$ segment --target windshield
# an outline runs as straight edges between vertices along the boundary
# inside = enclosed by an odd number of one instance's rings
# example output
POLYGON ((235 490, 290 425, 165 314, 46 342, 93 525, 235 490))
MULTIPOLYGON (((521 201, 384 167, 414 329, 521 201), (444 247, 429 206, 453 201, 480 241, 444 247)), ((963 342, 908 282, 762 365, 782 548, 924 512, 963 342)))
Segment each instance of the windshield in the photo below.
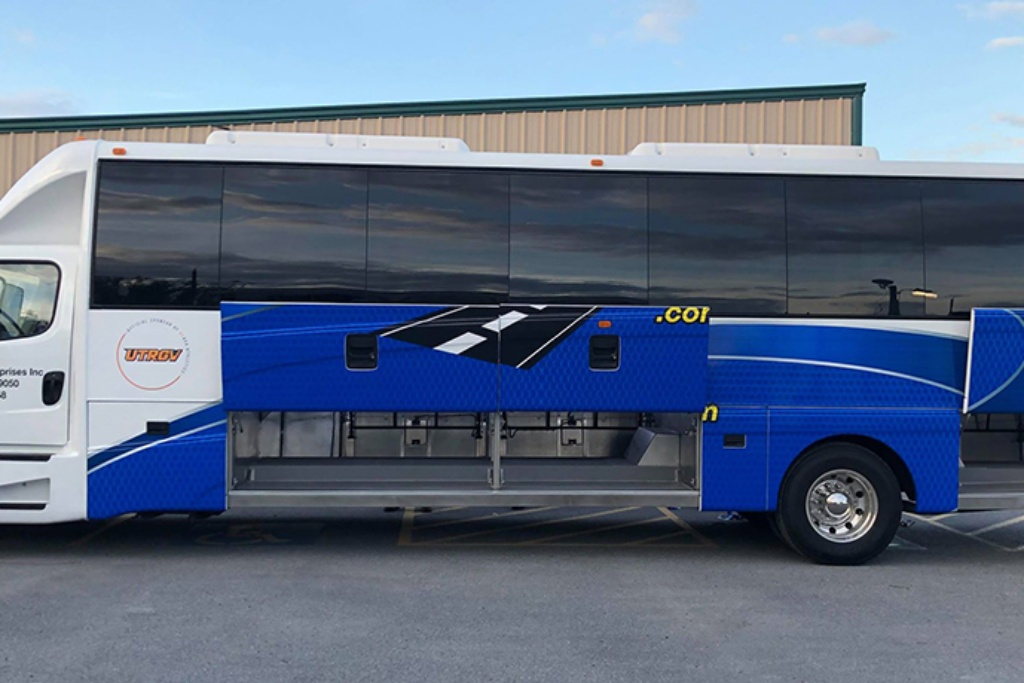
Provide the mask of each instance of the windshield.
POLYGON ((0 262, 0 340, 29 337, 41 334, 48 329, 53 319, 59 279, 59 270, 54 264, 0 262))

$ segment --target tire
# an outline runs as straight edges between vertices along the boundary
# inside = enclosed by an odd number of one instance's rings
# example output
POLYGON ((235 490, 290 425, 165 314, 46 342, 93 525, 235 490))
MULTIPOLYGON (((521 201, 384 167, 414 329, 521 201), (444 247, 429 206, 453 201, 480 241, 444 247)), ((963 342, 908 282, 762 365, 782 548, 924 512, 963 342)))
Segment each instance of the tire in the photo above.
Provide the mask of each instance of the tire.
POLYGON ((776 512, 764 512, 748 513, 746 512, 742 514, 748 519, 752 528, 762 532, 769 532, 785 544, 791 545, 789 541, 783 534, 779 526, 776 512))
POLYGON ((763 531, 769 531, 778 534, 777 525, 774 518, 776 513, 770 512, 741 512, 742 516, 746 519, 752 529, 763 531))
POLYGON ((902 512, 902 503, 899 483, 890 468, 870 450, 853 444, 837 443, 817 448, 803 456, 785 477, 780 493, 777 517, 780 537, 796 550, 817 563, 833 565, 858 565, 873 559, 888 547, 897 532, 902 512))

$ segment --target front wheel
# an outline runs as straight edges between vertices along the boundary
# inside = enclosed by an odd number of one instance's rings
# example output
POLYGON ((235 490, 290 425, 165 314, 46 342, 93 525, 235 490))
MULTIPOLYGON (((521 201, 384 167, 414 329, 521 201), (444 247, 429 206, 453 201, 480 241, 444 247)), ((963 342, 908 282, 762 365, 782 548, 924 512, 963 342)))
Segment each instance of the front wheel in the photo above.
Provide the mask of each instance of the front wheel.
POLYGON ((872 559, 882 552, 894 538, 901 518, 902 506, 899 484, 891 469, 876 455, 867 449, 851 444, 830 444, 806 454, 785 478, 781 491, 776 519, 782 536, 792 547, 815 562, 837 565, 857 565, 872 559))

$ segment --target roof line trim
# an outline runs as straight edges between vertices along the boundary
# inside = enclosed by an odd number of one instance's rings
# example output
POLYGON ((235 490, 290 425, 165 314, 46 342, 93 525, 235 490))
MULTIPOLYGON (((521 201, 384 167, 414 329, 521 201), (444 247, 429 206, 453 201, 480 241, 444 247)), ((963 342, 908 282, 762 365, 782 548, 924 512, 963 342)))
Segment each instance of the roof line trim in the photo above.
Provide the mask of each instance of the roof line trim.
POLYGON ((473 114, 529 111, 622 108, 762 101, 851 98, 855 100, 862 97, 866 88, 866 83, 681 92, 460 100, 258 109, 118 115, 0 119, 0 133, 28 132, 75 131, 121 128, 192 126, 225 126, 255 123, 303 121, 327 119, 382 118, 452 114, 473 114))

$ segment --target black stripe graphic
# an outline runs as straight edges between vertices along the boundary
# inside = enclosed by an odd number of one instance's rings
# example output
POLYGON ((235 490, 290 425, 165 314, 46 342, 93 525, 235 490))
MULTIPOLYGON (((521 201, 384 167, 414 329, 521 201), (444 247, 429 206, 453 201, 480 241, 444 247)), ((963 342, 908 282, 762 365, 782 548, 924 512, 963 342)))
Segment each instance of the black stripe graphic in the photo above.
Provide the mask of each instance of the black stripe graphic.
POLYGON ((595 310, 573 307, 549 307, 542 311, 535 311, 526 318, 503 330, 501 336, 501 364, 528 370, 541 360, 565 338, 581 325, 595 310))
MULTIPOLYGON (((498 316, 499 308, 466 307, 461 309, 449 309, 454 311, 440 318, 435 313, 422 320, 411 325, 403 324, 381 334, 405 342, 428 347, 435 348, 467 332, 473 331, 482 336, 490 333, 482 327, 498 316)), ((493 336, 497 338, 496 332, 493 336)))
POLYGON ((499 307, 466 306, 431 314, 419 320, 393 327, 377 333, 408 343, 487 362, 528 369, 535 365, 598 310, 594 308, 559 306, 534 306, 517 304, 499 307), (497 320, 505 315, 499 336, 497 320))

